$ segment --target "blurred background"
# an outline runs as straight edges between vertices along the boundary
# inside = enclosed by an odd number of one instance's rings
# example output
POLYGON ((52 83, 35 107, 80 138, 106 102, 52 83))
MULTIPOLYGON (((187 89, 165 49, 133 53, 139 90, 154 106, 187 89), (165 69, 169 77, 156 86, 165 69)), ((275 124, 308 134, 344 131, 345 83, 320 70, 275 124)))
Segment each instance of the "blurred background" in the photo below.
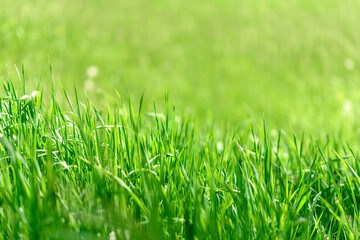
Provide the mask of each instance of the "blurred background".
POLYGON ((14 65, 20 67, 23 62, 29 82, 42 81, 45 87, 50 85, 49 61, 54 69, 55 80, 70 90, 75 83, 82 93, 86 90, 91 99, 99 106, 104 106, 105 96, 116 96, 115 89, 124 97, 131 95, 137 100, 144 90, 146 110, 151 112, 154 99, 161 108, 166 90, 179 112, 192 115, 203 123, 213 119, 220 123, 238 124, 243 121, 258 123, 264 117, 272 128, 292 129, 300 132, 305 131, 313 134, 334 133, 350 134, 359 138, 360 88, 360 1, 340 0, 319 1, 307 0, 282 1, 278 0, 214 0, 210 1, 198 0, 190 1, 142 0, 60 0, 56 1, 34 0, 15 1, 11 0, 0 0, 0 75, 4 79, 17 77, 14 65))

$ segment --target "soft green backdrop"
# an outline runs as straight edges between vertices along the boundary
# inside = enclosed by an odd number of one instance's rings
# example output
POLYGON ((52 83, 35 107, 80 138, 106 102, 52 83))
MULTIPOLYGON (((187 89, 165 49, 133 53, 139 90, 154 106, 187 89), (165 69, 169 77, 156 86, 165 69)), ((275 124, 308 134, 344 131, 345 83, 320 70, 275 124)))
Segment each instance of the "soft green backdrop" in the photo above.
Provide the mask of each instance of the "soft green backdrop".
POLYGON ((161 105, 166 90, 179 111, 189 113, 203 122, 211 116, 219 122, 230 122, 235 124, 246 119, 256 123, 264 116, 272 127, 289 129, 290 124, 295 131, 336 134, 341 128, 343 133, 358 137, 358 122, 360 99, 359 91, 360 79, 360 1, 309 1, 281 1, 277 0, 243 1, 214 0, 210 1, 174 1, 156 0, 152 1, 94 0, 29 1, 0 0, 0 75, 6 78, 9 71, 11 78, 15 76, 14 65, 25 65, 27 78, 41 80, 49 87, 50 80, 48 67, 49 59, 54 69, 55 78, 69 90, 75 82, 79 89, 86 88, 90 96, 99 105, 103 104, 104 95, 115 96, 114 89, 128 97, 129 90, 136 99, 144 90, 147 110, 151 109, 153 98, 161 105), (99 73, 90 80, 86 72, 91 65, 99 73))

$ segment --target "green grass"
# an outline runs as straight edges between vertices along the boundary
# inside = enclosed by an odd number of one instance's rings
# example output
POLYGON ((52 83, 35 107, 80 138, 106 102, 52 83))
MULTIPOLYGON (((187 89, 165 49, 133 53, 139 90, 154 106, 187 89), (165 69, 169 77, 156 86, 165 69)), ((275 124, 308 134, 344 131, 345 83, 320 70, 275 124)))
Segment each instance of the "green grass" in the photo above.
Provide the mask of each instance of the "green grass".
POLYGON ((6 77, 8 69, 16 77, 13 65, 21 66, 24 61, 29 79, 41 79, 49 86, 48 67, 49 57, 57 77, 67 89, 71 89, 74 81, 81 88, 85 87, 88 79, 86 69, 93 64, 99 68, 99 74, 95 79, 95 88, 88 90, 99 107, 103 104, 103 90, 114 96, 114 88, 127 98, 131 89, 133 99, 145 91, 148 101, 144 101, 144 109, 151 112, 153 99, 161 105, 165 90, 169 91, 176 106, 186 113, 193 113, 203 124, 211 114, 217 122, 231 122, 235 126, 240 119, 249 119, 253 124, 265 116, 270 127, 290 129, 290 125, 300 134, 303 130, 316 134, 324 134, 337 131, 359 140, 359 122, 354 120, 360 117, 359 102, 360 31, 357 31, 360 20, 360 5, 358 0, 328 0, 325 4, 319 1, 305 0, 286 1, 280 0, 252 0, 238 1, 234 0, 192 1, 185 2, 160 0, 151 1, 143 0, 128 1, 124 0, 95 0, 63 1, 28 0, 24 1, 0 0, 0 75, 6 77), (350 100, 353 105, 353 115, 342 115, 345 100, 350 100), (354 70, 345 66, 346 58, 354 62, 354 70))
POLYGON ((298 0, 289 1, 275 0, 214 0, 210 1, 122 0, 66 0, 56 1, 34 0, 0 0, 0 77, 4 88, 0 93, 0 239, 280 239, 359 239, 360 168, 359 164, 360 136, 360 83, 360 33, 357 29, 360 21, 360 4, 359 0, 328 1, 298 0), (55 72, 47 70, 50 62, 55 72))
POLYGON ((1 97, 0 133, 0 239, 108 239, 115 236, 119 239, 328 239, 359 239, 359 233, 360 169, 358 156, 347 143, 331 137, 318 141, 307 135, 296 136, 281 130, 268 132, 265 121, 261 127, 242 126, 222 128, 214 125, 205 127, 206 131, 197 129, 195 121, 178 115, 166 96, 164 112, 157 112, 155 105, 152 113, 142 112, 142 100, 135 107, 130 101, 125 105, 119 96, 117 106, 100 112, 94 107, 89 99, 70 99, 64 89, 71 111, 63 111, 56 94, 52 90, 52 102, 44 102, 43 97, 47 92, 27 90, 23 80, 22 87, 17 90, 11 82, 4 82, 5 96, 1 97))

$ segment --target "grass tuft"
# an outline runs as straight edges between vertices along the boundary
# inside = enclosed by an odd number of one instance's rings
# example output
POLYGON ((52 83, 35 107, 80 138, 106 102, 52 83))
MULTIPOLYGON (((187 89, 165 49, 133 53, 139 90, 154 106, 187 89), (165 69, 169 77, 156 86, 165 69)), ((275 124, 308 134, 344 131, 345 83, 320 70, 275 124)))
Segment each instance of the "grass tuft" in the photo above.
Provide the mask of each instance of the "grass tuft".
POLYGON ((64 111, 53 88, 51 102, 46 104, 40 90, 27 92, 24 75, 22 70, 23 87, 20 94, 11 81, 2 82, 5 94, 0 101, 0 239, 211 239, 333 239, 358 239, 360 188, 360 177, 359 158, 349 146, 335 140, 317 141, 303 135, 299 138, 281 131, 269 135, 265 121, 261 128, 251 127, 247 128, 223 129, 213 126, 206 132, 196 129, 195 121, 177 116, 166 95, 166 110, 163 114, 158 112, 154 102, 154 113, 142 114, 143 95, 136 111, 130 99, 126 105, 119 95, 118 106, 97 110, 88 97, 82 102, 75 87, 75 101, 62 89, 70 110, 64 111))

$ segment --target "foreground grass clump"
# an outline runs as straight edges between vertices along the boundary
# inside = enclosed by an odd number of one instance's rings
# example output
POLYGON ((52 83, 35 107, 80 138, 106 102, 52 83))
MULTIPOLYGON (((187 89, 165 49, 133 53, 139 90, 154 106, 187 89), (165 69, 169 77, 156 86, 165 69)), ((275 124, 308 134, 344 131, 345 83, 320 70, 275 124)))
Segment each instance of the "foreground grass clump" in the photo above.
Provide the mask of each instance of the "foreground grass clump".
POLYGON ((175 110, 167 105, 164 114, 153 113, 141 114, 141 106, 134 112, 130 101, 127 108, 124 104, 104 112, 97 111, 87 99, 83 104, 76 98, 72 103, 65 91, 71 111, 63 111, 53 91, 51 103, 45 104, 40 93, 35 91, 25 96, 25 86, 20 95, 10 81, 4 85, 6 96, 1 98, 0 126, 1 130, 0 165, 0 239, 164 239, 266 239, 323 238, 358 239, 360 170, 357 157, 349 146, 330 138, 322 143, 303 137, 299 139, 282 132, 267 134, 265 123, 262 130, 243 129, 223 130, 213 126, 207 132, 196 130, 194 121, 179 119, 175 114, 175 110))

